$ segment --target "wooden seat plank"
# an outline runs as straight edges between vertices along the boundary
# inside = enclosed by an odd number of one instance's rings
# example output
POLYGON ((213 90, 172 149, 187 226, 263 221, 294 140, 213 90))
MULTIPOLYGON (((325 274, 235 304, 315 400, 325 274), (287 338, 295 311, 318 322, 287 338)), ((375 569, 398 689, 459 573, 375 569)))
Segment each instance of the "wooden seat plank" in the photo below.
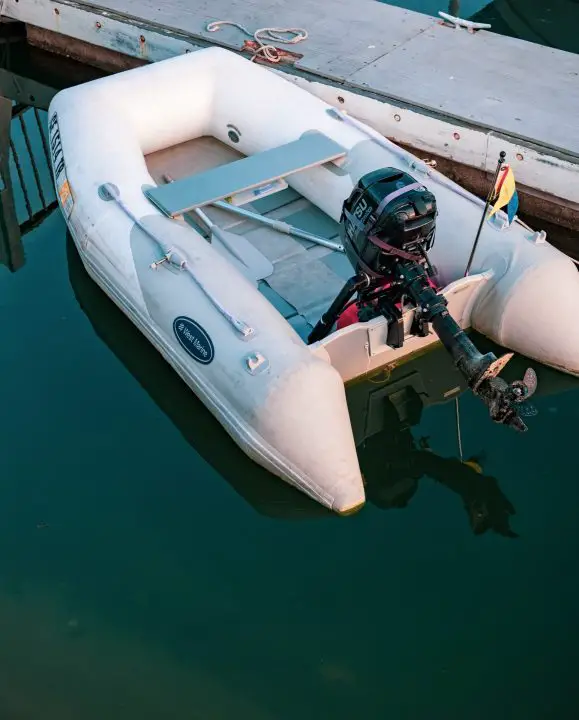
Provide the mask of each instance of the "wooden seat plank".
POLYGON ((297 140, 232 162, 206 171, 185 177, 168 184, 146 189, 145 194, 163 213, 173 218, 197 208, 231 196, 266 184, 300 171, 328 162, 338 160, 346 155, 346 149, 322 133, 315 131, 303 136, 297 140))

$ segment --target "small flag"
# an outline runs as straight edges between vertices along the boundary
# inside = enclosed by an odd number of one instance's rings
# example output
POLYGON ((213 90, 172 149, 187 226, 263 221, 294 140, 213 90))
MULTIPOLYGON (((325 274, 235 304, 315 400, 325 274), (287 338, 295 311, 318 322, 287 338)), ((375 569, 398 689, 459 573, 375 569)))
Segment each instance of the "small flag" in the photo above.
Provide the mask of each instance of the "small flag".
POLYGON ((507 207, 507 211, 508 221, 507 226, 511 225, 515 218, 518 208, 518 194, 516 188, 514 174, 510 165, 504 165, 501 169, 499 177, 495 186, 494 197, 496 201, 490 213, 489 218, 500 209, 507 207))

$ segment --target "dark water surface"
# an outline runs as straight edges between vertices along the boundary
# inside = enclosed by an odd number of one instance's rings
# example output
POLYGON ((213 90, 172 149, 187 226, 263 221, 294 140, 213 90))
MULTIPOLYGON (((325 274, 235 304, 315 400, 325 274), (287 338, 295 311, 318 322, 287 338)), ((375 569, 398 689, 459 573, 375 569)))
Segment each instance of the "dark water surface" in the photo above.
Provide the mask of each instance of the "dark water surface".
MULTIPOLYGON (((575 447, 579 417, 579 381, 535 365, 539 375, 538 412, 525 436, 492 424, 480 403, 466 393, 460 399, 464 460, 475 458, 482 474, 458 460, 454 401, 440 402, 460 381, 443 352, 433 352, 397 369, 388 383, 361 384, 349 390, 352 419, 358 437, 369 502, 358 515, 338 519, 253 464, 241 453, 160 356, 88 278, 57 210, 24 237, 26 264, 15 274, 0 266, 0 424, 2 453, 0 479, 0 716, 2 720, 294 719, 529 720, 577 718, 578 700, 577 508, 579 501, 575 447)), ((528 363, 517 357, 509 377, 521 376, 528 363)), ((21 128, 13 121, 14 144, 22 146, 21 128)), ((16 193, 19 216, 26 212, 21 195, 16 193)), ((31 168, 23 163, 24 176, 31 183, 31 168)))
POLYGON ((398 0, 387 0, 389 4, 420 12, 437 16, 439 11, 447 12, 453 15, 483 23, 491 23, 491 31, 500 34, 575 53, 579 52, 579 0, 398 0))

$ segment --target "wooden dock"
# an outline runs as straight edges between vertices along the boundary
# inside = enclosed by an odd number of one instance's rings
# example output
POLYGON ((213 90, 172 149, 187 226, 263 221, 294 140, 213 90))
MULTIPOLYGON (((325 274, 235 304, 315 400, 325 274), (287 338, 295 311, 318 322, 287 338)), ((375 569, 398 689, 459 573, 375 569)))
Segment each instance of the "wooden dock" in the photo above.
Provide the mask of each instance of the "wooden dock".
POLYGON ((505 149, 523 193, 523 210, 570 227, 579 227, 579 64, 579 56, 484 31, 472 33, 442 25, 435 18, 370 0, 293 0, 292 4, 284 0, 111 0, 0 0, 0 14, 26 24, 30 42, 113 71, 216 44, 250 56, 255 48, 250 37, 237 27, 225 26, 211 33, 207 23, 220 20, 236 21, 251 31, 270 26, 304 28, 309 37, 296 45, 275 44, 281 51, 281 63, 270 66, 315 94, 368 123, 388 137, 438 162, 438 167, 476 192, 483 193, 500 150, 505 149))

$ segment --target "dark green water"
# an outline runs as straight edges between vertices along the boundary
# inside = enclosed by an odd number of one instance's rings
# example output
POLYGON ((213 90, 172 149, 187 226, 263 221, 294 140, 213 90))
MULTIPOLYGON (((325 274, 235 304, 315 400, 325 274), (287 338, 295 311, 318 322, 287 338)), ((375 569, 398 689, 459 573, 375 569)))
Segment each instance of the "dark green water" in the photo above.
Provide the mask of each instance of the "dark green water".
MULTIPOLYGON (((380 405, 386 428, 360 447, 360 459, 367 478, 369 503, 350 519, 332 516, 247 460, 142 336, 86 277, 58 210, 25 237, 26 265, 14 275, 0 266, 0 423, 2 450, 0 481, 0 718, 4 720, 293 719, 498 720, 570 720, 576 717, 579 626, 577 569, 579 488, 574 450, 579 419, 579 382, 539 366, 538 416, 525 436, 491 424, 482 405, 465 393, 460 400, 464 457, 477 456, 483 475, 458 462, 454 403, 430 404, 458 383, 446 356, 437 352, 399 369, 391 379, 417 391, 405 394, 406 430, 390 405, 380 405), (419 439, 427 435, 432 453, 420 450, 419 439)), ((350 390, 352 418, 357 428, 367 425, 368 394, 385 392, 380 384, 350 390)), ((521 375, 527 362, 517 358, 510 375, 521 375)))
POLYGON ((576 31, 579 26, 579 0, 398 0, 388 0, 388 4, 436 16, 440 10, 453 15, 483 23, 491 23, 491 31, 500 34, 575 53, 579 52, 579 39, 576 31))

